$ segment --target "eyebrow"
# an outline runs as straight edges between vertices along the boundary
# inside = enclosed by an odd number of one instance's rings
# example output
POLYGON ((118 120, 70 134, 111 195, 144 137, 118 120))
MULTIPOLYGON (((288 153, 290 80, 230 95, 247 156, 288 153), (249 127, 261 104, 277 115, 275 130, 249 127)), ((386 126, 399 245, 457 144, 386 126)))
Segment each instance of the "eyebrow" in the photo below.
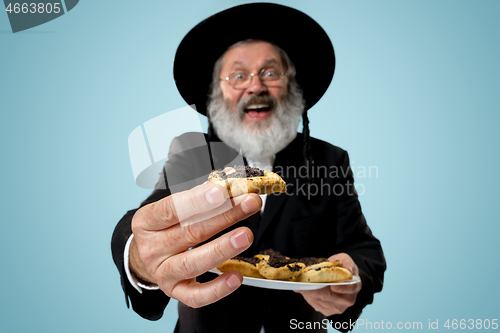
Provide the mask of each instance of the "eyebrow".
POLYGON ((265 61, 265 65, 272 64, 278 64, 278 61, 274 59, 269 59, 265 61))
MULTIPOLYGON (((279 62, 275 59, 266 59, 264 62, 264 66, 273 65, 277 65, 278 63, 279 62)), ((239 65, 247 64, 245 63, 247 62, 240 61, 237 61, 233 62, 232 66, 239 65)))

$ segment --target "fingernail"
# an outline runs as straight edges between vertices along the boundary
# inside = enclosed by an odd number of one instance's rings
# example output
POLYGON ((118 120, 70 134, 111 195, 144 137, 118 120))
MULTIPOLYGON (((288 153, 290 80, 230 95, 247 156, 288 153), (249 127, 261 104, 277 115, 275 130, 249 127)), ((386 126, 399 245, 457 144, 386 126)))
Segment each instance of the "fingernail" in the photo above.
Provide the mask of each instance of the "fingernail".
POLYGON ((219 204, 224 202, 225 201, 225 197, 223 193, 217 188, 213 187, 215 188, 213 188, 206 192, 206 199, 208 203, 213 204, 219 204))
POLYGON ((249 239, 244 231, 240 231, 231 236, 231 242, 234 248, 238 249, 244 248, 250 245, 249 239))
POLYGON ((241 282, 235 275, 231 275, 226 281, 226 282, 229 287, 229 288, 234 289, 240 286, 241 282))
POLYGON ((241 207, 244 213, 249 214, 255 212, 259 209, 259 205, 258 203, 253 197, 249 196, 241 203, 241 207))

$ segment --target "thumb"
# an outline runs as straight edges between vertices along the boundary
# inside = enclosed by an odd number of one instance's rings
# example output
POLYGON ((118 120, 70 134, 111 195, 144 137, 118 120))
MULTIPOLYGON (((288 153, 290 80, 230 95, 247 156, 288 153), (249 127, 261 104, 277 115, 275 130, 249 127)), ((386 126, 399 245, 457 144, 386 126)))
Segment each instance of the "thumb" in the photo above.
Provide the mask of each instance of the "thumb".
POLYGON ((343 266, 342 267, 348 270, 354 275, 358 275, 358 270, 357 266, 349 255, 345 253, 339 253, 331 256, 327 259, 331 262, 337 261, 337 260, 341 262, 343 266))

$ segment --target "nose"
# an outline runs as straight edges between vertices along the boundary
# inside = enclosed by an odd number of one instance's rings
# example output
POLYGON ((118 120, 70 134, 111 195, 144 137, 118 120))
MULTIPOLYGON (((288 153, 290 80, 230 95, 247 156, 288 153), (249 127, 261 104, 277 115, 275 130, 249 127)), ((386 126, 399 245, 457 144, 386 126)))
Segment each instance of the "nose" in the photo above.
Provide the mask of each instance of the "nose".
POLYGON ((267 90, 267 86, 263 84, 258 74, 255 74, 251 76, 251 77, 249 86, 246 89, 249 94, 253 94, 258 95, 262 92, 267 90))

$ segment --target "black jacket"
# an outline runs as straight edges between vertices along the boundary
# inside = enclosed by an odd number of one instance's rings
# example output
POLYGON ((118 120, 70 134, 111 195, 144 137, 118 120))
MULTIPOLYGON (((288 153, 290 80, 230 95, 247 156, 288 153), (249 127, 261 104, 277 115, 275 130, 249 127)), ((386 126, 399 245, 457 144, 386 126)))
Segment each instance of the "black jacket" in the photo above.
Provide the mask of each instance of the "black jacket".
MULTIPOLYGON (((225 233, 239 226, 248 226, 254 233, 254 243, 242 256, 252 256, 266 249, 272 248, 290 257, 327 257, 343 251, 351 256, 359 268, 362 287, 355 304, 340 315, 334 315, 326 318, 334 322, 354 322, 366 305, 372 303, 374 293, 381 291, 386 264, 380 243, 373 235, 364 218, 354 187, 353 175, 347 152, 328 143, 315 139, 311 140, 311 151, 314 162, 312 169, 312 183, 308 183, 305 164, 302 156, 303 136, 299 133, 296 139, 276 155, 274 170, 287 182, 287 194, 268 195, 265 209, 262 218, 259 213, 223 231, 225 233)), ((179 302, 179 319, 175 332, 258 332, 263 324, 267 333, 295 331, 290 321, 295 318, 299 322, 321 322, 320 328, 310 332, 326 332, 324 316, 312 308, 301 295, 293 292, 258 288, 243 285, 230 295, 215 303, 198 309, 192 309, 179 302)), ((189 133, 181 136, 172 143, 169 159, 165 166, 166 182, 162 176, 156 190, 142 203, 141 207, 171 194, 170 186, 179 190, 196 185, 196 181, 188 181, 208 174, 211 170, 210 155, 216 168, 223 168, 238 154, 220 142, 211 143, 211 152, 205 147, 192 148, 182 152, 186 142, 200 139, 200 133, 189 133)), ((113 258, 120 272, 122 285, 127 303, 129 298, 135 311, 144 318, 155 320, 160 319, 169 300, 161 291, 144 291, 141 295, 128 283, 123 266, 123 253, 125 244, 131 233, 131 220, 136 210, 130 210, 120 221, 115 229, 112 240, 113 258)), ((205 273, 196 279, 200 282, 208 281, 216 277, 211 273, 205 273)))

